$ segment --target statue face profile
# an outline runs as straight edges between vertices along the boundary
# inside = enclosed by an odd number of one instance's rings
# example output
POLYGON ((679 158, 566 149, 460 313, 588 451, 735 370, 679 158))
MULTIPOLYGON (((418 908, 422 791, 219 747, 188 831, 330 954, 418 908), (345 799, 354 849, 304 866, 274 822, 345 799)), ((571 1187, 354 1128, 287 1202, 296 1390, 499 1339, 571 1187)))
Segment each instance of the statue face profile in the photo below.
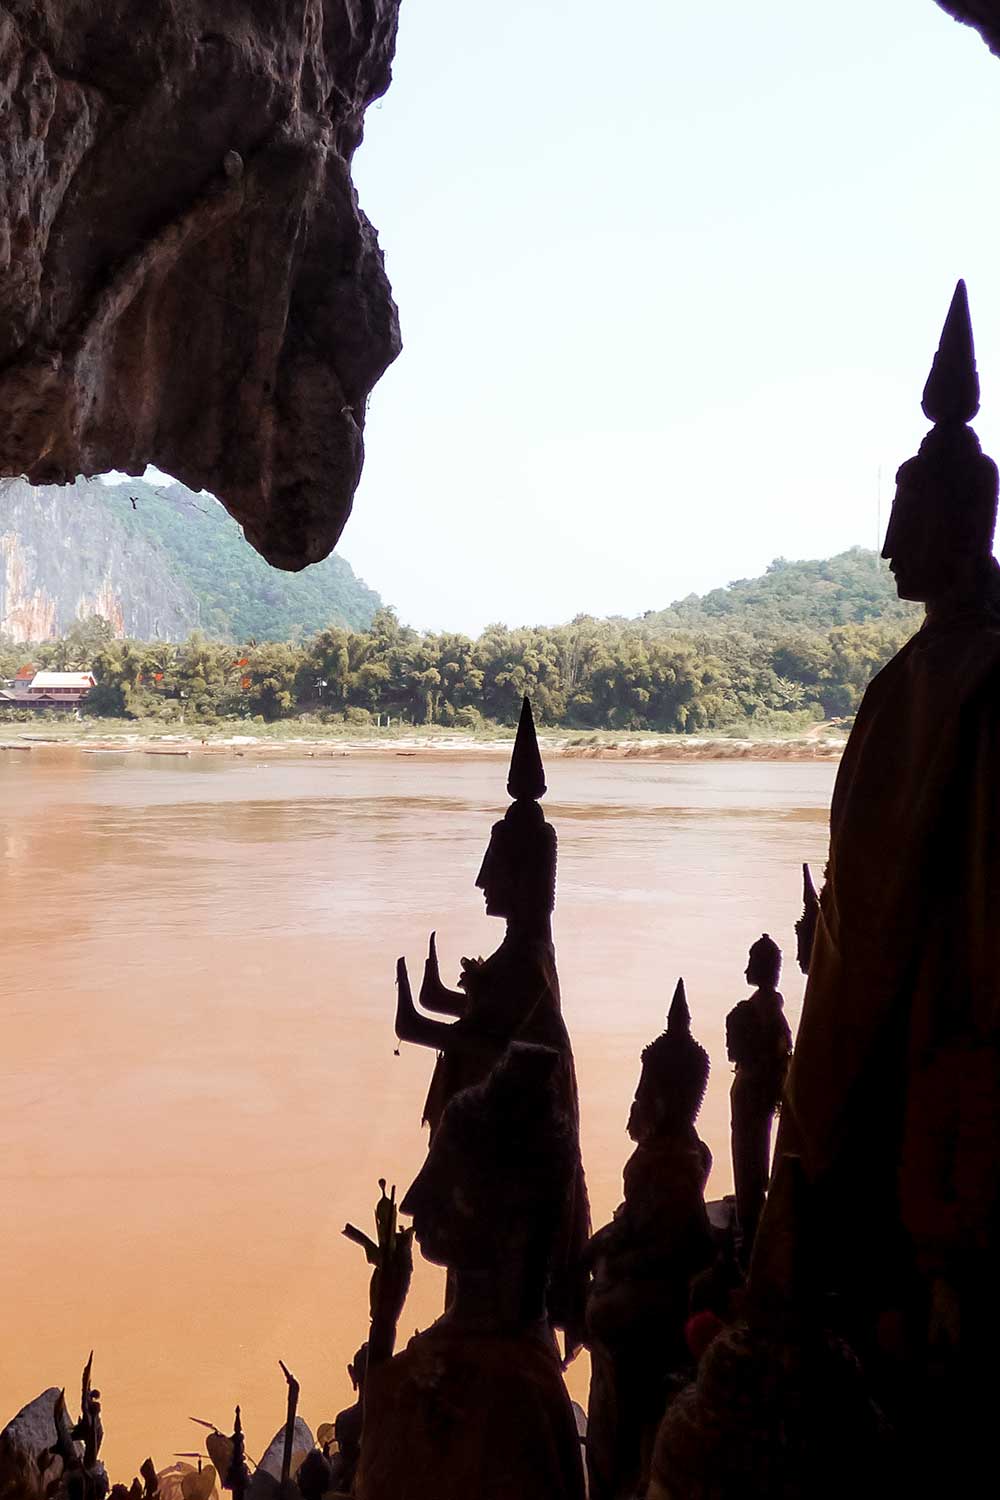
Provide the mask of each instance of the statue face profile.
POLYGON ((487 915, 507 918, 511 916, 516 900, 516 880, 509 859, 495 828, 492 834, 475 883, 477 888, 483 890, 487 915))
POLYGON ((445 1110, 423 1165, 400 1204, 400 1212, 412 1217, 414 1233, 425 1259, 459 1273, 497 1273, 514 1262, 528 1244, 555 1233, 565 1185, 579 1157, 567 1116, 561 1105, 556 1079, 561 1054, 550 1048, 514 1042, 484 1081, 455 1094, 445 1110))
POLYGON ((781 966, 781 956, 762 947, 756 950, 751 947, 745 972, 747 984, 758 988, 771 989, 776 987, 780 978, 781 966))
POLYGON ((497 1259, 498 1227, 495 1214, 490 1212, 476 1168, 462 1142, 456 1138, 453 1124, 446 1113, 430 1147, 423 1166, 404 1196, 399 1210, 412 1218, 414 1233, 424 1258, 433 1264, 449 1267, 489 1267, 497 1259))
POLYGON ((929 603, 947 592, 957 583, 953 537, 943 535, 940 506, 921 488, 909 482, 901 471, 881 555, 889 563, 900 599, 929 603))
POLYGON ((476 880, 476 886, 484 892, 486 914, 509 920, 534 920, 547 917, 553 909, 556 851, 555 836, 536 804, 531 812, 521 809, 512 821, 511 813, 493 825, 490 841, 476 880))
POLYGON ((627 1134, 637 1144, 644 1144, 654 1139, 662 1127, 666 1117, 661 1088, 648 1065, 643 1064, 638 1084, 627 1122, 627 1134))

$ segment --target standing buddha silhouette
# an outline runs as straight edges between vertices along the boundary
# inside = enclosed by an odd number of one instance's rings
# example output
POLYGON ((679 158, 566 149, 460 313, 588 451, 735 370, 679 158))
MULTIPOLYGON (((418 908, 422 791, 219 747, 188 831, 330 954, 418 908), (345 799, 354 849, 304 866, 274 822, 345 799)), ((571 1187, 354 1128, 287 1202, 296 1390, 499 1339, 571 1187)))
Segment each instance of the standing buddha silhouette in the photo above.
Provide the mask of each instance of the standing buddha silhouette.
MULTIPOLYGON (((413 1004, 405 961, 397 961, 396 1033, 400 1040, 437 1049, 438 1056, 424 1109, 432 1144, 449 1101, 461 1090, 485 1079, 513 1040, 554 1048, 561 1058, 556 1085, 577 1143, 580 1117, 571 1042, 562 1017, 551 922, 555 899, 557 840, 538 803, 547 789, 529 699, 524 698, 511 759, 507 787, 513 801, 504 818, 493 825, 489 844, 475 883, 484 895, 487 914, 505 920, 505 939, 487 960, 463 959, 459 991, 448 990, 440 981, 433 933, 419 998, 423 1009, 458 1018, 446 1022, 423 1015, 413 1004)), ((554 1323, 566 1332, 567 1357, 575 1351, 582 1330, 585 1277, 580 1261, 591 1230, 583 1168, 577 1151, 571 1180, 566 1183, 562 1228, 555 1253, 548 1307, 554 1323)))
POLYGON ((590 1500, 618 1500, 619 1496, 645 1493, 654 1438, 674 1382, 688 1373, 691 1361, 685 1338, 691 1280, 713 1259, 713 1239, 703 1195, 713 1159, 695 1126, 709 1076, 709 1056, 690 1033, 690 1017, 683 982, 679 979, 669 1011, 666 1030, 643 1050, 640 1078, 628 1120, 628 1133, 636 1144, 623 1172, 624 1200, 609 1223, 594 1235, 587 1254, 594 1271, 586 1313, 592 1372, 588 1413, 588 1464, 590 1500))
POLYGON ((765 1198, 769 1173, 772 1124, 780 1102, 792 1047, 791 1033, 783 1011, 783 998, 777 989, 783 956, 777 944, 765 933, 750 947, 745 975, 748 984, 753 985, 755 993, 735 1006, 726 1019, 727 1054, 736 1067, 731 1092, 731 1145, 740 1251, 743 1263, 747 1264, 765 1198))
MULTIPOLYGON (((814 1272, 839 1299, 845 1331, 879 1376, 884 1401, 913 1465, 911 1493, 964 1493, 958 1470, 986 1453, 992 1439, 992 1382, 981 1371, 994 1365, 1000 1320, 1000 944, 1000 572, 991 552, 997 507, 997 470, 968 424, 979 408, 979 388, 965 286, 958 283, 923 396, 923 412, 934 424, 916 456, 902 465, 883 550, 902 598, 925 603, 926 623, 867 688, 840 766, 832 803, 829 865, 812 949, 803 1012, 783 1108, 778 1150, 800 1156, 821 1233, 814 1272)), ((766 1208, 759 1235, 785 1232, 778 1203, 766 1208)))

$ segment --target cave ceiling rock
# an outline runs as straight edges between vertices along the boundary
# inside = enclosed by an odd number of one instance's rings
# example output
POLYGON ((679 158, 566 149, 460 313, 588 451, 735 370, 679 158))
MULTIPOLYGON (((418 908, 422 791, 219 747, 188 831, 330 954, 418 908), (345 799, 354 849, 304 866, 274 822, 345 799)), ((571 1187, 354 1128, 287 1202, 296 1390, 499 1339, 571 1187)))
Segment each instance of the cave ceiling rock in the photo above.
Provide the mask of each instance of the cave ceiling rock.
POLYGON ((0 2, 0 475, 25 475, 34 483, 64 483, 113 468, 139 475, 148 462, 219 497, 270 563, 293 570, 328 555, 346 522, 361 472, 366 397, 400 348, 398 321, 375 232, 359 206, 350 171, 367 105, 389 85, 400 0, 18 0, 0 2))
POLYGON ((978 31, 993 53, 1000 56, 1000 0, 936 0, 942 9, 956 19, 973 27, 978 31))

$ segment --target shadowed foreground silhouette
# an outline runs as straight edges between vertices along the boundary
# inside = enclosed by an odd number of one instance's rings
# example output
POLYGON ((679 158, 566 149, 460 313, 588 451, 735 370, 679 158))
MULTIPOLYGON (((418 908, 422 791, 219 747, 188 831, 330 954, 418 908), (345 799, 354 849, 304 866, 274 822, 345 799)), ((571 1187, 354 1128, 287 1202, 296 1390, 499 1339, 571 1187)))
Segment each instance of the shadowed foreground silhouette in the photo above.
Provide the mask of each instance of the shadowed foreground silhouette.
MULTIPOLYGON (((923 394, 923 411, 934 424, 915 457, 902 465, 884 547, 901 597, 926 604, 925 625, 870 684, 840 767, 832 804, 829 864, 809 964, 809 978, 777 1148, 801 1158, 813 1226, 809 1269, 817 1287, 838 1297, 838 1326, 859 1353, 906 1456, 905 1493, 959 1493, 980 1463, 992 1461, 992 1371, 1000 1328, 1000 1291, 996 1271, 1000 1234, 1000 931, 996 918, 1000 878, 1000 572, 992 555, 998 472, 968 424, 979 408, 979 389, 965 286, 959 282, 923 394)), ((761 1226, 764 1237, 794 1233, 793 1204, 771 1201, 761 1226)))

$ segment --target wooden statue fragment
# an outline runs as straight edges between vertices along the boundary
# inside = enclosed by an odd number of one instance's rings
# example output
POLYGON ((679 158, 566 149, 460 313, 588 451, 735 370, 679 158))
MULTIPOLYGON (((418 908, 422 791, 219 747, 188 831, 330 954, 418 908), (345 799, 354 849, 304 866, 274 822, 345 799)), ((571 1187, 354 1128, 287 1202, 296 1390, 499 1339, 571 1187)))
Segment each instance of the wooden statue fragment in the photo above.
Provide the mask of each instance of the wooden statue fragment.
POLYGON ((80 1417, 70 1433, 71 1440, 82 1445, 82 1456, 71 1446, 64 1459, 66 1464, 65 1487, 68 1500, 102 1500, 109 1494, 110 1484, 105 1468, 99 1457, 104 1434, 101 1406, 100 1391, 93 1388, 91 1382, 94 1355, 92 1350, 82 1373, 80 1417))
POLYGON ((731 1142, 739 1240, 744 1264, 748 1263, 765 1197, 770 1167, 771 1130, 780 1101, 792 1048, 791 1033, 783 1013, 783 999, 777 988, 783 955, 775 942, 765 933, 750 947, 745 977, 755 992, 732 1009, 726 1020, 727 1054, 736 1067, 731 1092, 731 1142))
MULTIPOLYGON (((423 1008, 458 1017, 453 1023, 429 1018, 414 1006, 404 959, 398 960, 396 1030, 399 1039, 434 1048, 439 1052, 424 1110, 432 1141, 448 1103, 459 1091, 486 1078, 512 1041, 536 1042, 559 1053, 558 1084, 568 1119, 578 1121, 577 1087, 571 1045, 562 1014, 551 927, 555 896, 557 842, 554 830, 544 817, 539 802, 547 789, 529 701, 524 699, 506 785, 513 801, 504 818, 495 824, 475 885, 483 892, 487 914, 504 919, 506 931, 500 947, 486 961, 464 959, 459 991, 446 990, 439 979, 435 939, 432 933, 420 997, 423 1008)), ((548 1302, 554 1322, 566 1331, 567 1354, 576 1346, 583 1319, 584 1279, 578 1268, 590 1231, 586 1186, 578 1153, 573 1163, 574 1179, 563 1188, 564 1211, 548 1302)))
POLYGON ((802 973, 807 976, 819 912, 819 899, 812 878, 808 863, 803 863, 802 868, 803 890, 803 909, 801 915, 795 924, 797 963, 802 973))
MULTIPOLYGON (((145 1459, 140 1467, 140 1478, 142 1482, 141 1491, 141 1500, 157 1500, 159 1493, 159 1481, 156 1469, 151 1456, 145 1459)), ((133 1491, 137 1485, 138 1481, 133 1481, 133 1491)))
POLYGON ((279 1364, 285 1377, 288 1390, 285 1431, 283 1445, 280 1484, 283 1488, 290 1481, 295 1435, 295 1427, 300 1387, 299 1383, 280 1358, 279 1364))
POLYGON ((470 1500, 583 1500, 583 1477, 576 1426, 546 1310, 546 1285, 561 1224, 563 1195, 579 1150, 574 1119, 567 1118, 558 1081, 560 1055, 550 1049, 515 1042, 485 1080, 455 1095, 444 1111, 424 1165, 402 1201, 401 1212, 412 1215, 415 1236, 426 1259, 452 1272, 454 1296, 442 1317, 390 1360, 368 1373, 365 1383, 365 1416, 356 1490, 359 1500, 470 1500))
MULTIPOLYGON (((778 1149, 800 1157, 823 1228, 816 1241, 824 1282, 837 1294, 858 1352, 879 1375, 883 1401, 914 1467, 901 1486, 908 1493, 962 1493, 974 1486, 972 1471, 993 1462, 991 1370, 1000 1333, 1000 925, 1000 570, 993 555, 998 471, 968 424, 979 407, 979 387, 965 285, 958 283, 922 400, 932 424, 916 455, 901 466, 883 550, 902 598, 925 603, 925 624, 868 686, 839 768, 831 810, 830 851, 796 1049, 783 1106, 778 1149)), ((760 1234, 782 1233, 777 1210, 767 1207, 760 1234)))
POLYGON ((679 980, 668 1016, 667 1029, 643 1050, 641 1073, 627 1128, 636 1146, 624 1169, 624 1199, 611 1222, 593 1237, 588 1251, 594 1274, 587 1305, 587 1335, 592 1371, 588 1420, 588 1469, 591 1500, 612 1500, 644 1492, 656 1428, 675 1382, 684 1377, 691 1363, 684 1337, 691 1281, 712 1259, 713 1242, 703 1196, 712 1157, 694 1127, 710 1074, 708 1054, 693 1038, 683 981, 679 980))
POLYGON ((220 1478, 223 1488, 231 1491, 235 1500, 245 1500, 250 1478, 245 1449, 245 1439, 242 1426, 240 1405, 236 1405, 234 1429, 230 1444, 230 1457, 228 1466, 224 1471, 220 1471, 220 1478))
POLYGON ((395 1185, 387 1196, 385 1179, 379 1179, 380 1197, 375 1208, 376 1236, 375 1241, 351 1224, 346 1225, 343 1234, 364 1249, 368 1263, 373 1267, 369 1290, 370 1320, 369 1339, 356 1353, 347 1370, 359 1400, 338 1414, 334 1423, 337 1448, 331 1471, 331 1488, 347 1493, 352 1489, 360 1452, 364 1418, 364 1397, 368 1373, 391 1358, 394 1353, 397 1327, 412 1276, 412 1253, 413 1227, 399 1229, 395 1185))
POLYGON ((336 1415, 334 1422, 336 1449, 331 1458, 331 1488, 337 1493, 352 1492, 361 1450, 364 1411, 362 1398, 367 1364, 368 1347, 367 1340, 355 1353, 346 1370, 358 1399, 353 1404, 336 1415))

